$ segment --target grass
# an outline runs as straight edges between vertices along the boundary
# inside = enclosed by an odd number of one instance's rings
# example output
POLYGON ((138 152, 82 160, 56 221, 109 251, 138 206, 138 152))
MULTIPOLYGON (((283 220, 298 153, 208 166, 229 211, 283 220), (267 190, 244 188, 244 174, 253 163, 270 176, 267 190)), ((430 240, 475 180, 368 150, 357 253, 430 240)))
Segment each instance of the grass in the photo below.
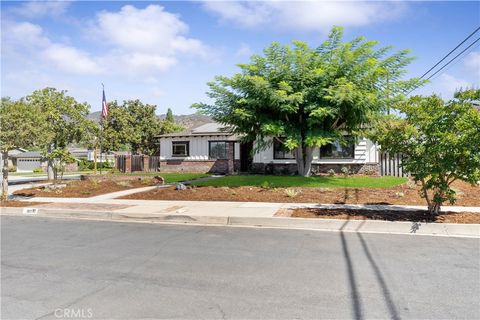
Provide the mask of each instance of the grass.
POLYGON ((194 185, 199 186, 226 186, 231 187, 252 186, 260 187, 267 184, 270 187, 283 187, 287 188, 294 187, 311 187, 334 188, 385 188, 397 186, 406 182, 408 178, 400 177, 393 177, 389 176, 381 177, 357 176, 346 177, 335 177, 323 176, 313 177, 291 176, 276 176, 254 175, 240 175, 236 176, 227 176, 220 178, 204 181, 195 182, 194 185))

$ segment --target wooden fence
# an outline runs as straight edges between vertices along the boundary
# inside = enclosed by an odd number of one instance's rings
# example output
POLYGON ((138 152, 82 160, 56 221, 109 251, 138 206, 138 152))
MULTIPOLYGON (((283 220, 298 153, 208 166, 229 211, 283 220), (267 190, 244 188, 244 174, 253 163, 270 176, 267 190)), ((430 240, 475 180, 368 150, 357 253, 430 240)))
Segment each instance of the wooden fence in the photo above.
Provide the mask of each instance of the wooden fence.
POLYGON ((160 165, 160 156, 135 155, 115 155, 115 167, 118 171, 123 172, 154 172, 159 171, 160 165))
POLYGON ((395 176, 402 177, 409 176, 409 173, 404 171, 402 164, 403 156, 402 154, 397 154, 389 155, 388 153, 382 152, 380 155, 380 172, 382 176, 395 176))

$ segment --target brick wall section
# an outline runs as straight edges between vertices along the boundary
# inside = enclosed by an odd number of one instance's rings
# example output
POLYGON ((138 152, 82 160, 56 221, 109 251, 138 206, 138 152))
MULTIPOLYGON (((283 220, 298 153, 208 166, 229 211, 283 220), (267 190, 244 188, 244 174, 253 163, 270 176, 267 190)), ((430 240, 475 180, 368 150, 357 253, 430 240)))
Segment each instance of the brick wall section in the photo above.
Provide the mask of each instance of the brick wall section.
POLYGON ((126 173, 130 173, 131 171, 131 164, 132 160, 130 155, 127 155, 125 159, 125 171, 126 173))
POLYGON ((144 155, 143 158, 143 171, 146 172, 150 171, 149 164, 149 159, 150 157, 146 155, 144 155))
MULTIPOLYGON (((380 165, 377 163, 367 163, 365 164, 312 164, 312 174, 328 173, 329 170, 333 169, 337 174, 341 174, 342 167, 347 167, 353 174, 357 174, 380 175, 380 165)), ((252 163, 252 172, 259 174, 287 175, 292 175, 296 174, 297 170, 297 164, 261 163, 252 163)))
POLYGON ((227 171, 228 169, 228 174, 233 174, 234 170, 234 142, 230 142, 228 143, 227 156, 228 162, 228 166, 227 171))

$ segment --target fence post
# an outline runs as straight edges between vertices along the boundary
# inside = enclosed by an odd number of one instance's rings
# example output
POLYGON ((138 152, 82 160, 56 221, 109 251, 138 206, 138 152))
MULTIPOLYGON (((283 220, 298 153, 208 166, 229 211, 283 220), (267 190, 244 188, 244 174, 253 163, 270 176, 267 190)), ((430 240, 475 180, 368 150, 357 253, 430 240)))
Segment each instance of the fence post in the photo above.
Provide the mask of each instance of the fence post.
POLYGON ((125 158, 125 172, 127 173, 131 173, 132 165, 132 160, 131 155, 126 155, 125 158))
POLYGON ((144 172, 148 172, 150 171, 149 162, 150 157, 147 155, 143 155, 143 170, 144 172))

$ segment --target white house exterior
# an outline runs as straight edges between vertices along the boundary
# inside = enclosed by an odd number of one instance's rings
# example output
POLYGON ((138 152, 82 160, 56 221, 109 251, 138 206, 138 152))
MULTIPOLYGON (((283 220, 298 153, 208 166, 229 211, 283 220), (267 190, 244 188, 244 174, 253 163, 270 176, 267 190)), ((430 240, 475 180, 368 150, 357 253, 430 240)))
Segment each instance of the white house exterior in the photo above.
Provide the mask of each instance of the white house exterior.
MULTIPOLYGON (((286 151, 282 144, 277 141, 271 144, 267 149, 253 153, 254 143, 241 143, 239 137, 222 130, 221 124, 209 123, 185 132, 163 135, 159 135, 160 153, 160 171, 208 172, 229 173, 241 171, 246 172, 274 174, 294 174, 297 169, 296 162, 291 152, 286 151)), ((360 138, 345 146, 338 143, 315 149, 312 165, 313 172, 326 172, 331 169, 340 172, 342 167, 347 167, 352 171, 358 173, 378 173, 378 145, 365 138, 360 138)))

